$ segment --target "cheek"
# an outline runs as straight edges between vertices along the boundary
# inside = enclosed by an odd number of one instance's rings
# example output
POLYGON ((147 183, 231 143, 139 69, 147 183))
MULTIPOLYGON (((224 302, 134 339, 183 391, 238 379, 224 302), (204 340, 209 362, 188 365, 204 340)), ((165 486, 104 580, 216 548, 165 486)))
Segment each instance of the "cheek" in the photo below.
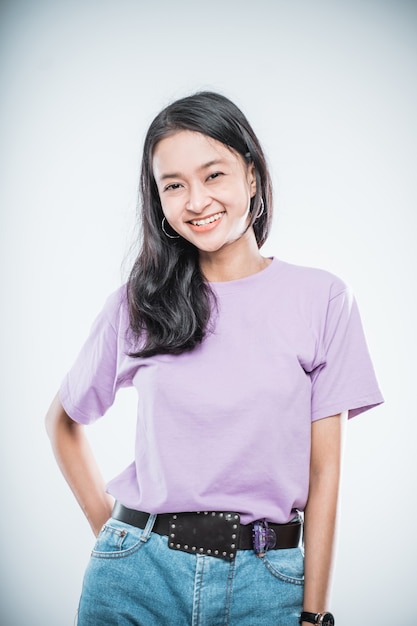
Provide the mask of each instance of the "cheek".
POLYGON ((174 215, 177 212, 176 207, 179 203, 174 201, 176 200, 172 198, 167 198, 160 195, 160 200, 163 211, 166 216, 170 215, 174 215))
POLYGON ((251 195, 250 189, 246 184, 241 190, 239 196, 241 211, 245 213, 246 214, 250 207, 251 195))
POLYGON ((222 193, 222 199, 232 205, 236 207, 240 207, 244 206, 246 210, 246 206, 251 197, 250 190, 249 186, 246 183, 246 181, 242 181, 241 183, 237 184, 230 188, 224 190, 224 193, 222 193))
POLYGON ((174 226, 174 224, 176 228, 180 228, 183 221, 183 211, 179 204, 172 201, 169 201, 161 204, 164 215, 169 222, 174 226))

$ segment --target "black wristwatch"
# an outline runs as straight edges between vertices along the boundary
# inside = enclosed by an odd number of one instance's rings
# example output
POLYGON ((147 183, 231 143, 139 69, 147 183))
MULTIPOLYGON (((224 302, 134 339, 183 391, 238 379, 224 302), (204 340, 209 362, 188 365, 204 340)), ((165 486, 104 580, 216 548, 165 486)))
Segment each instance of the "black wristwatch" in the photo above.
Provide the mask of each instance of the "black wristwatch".
POLYGON ((325 612, 327 613, 319 613, 305 612, 305 611, 301 613, 300 620, 300 624, 303 622, 307 622, 313 624, 317 626, 334 626, 335 622, 334 617, 331 613, 325 612))

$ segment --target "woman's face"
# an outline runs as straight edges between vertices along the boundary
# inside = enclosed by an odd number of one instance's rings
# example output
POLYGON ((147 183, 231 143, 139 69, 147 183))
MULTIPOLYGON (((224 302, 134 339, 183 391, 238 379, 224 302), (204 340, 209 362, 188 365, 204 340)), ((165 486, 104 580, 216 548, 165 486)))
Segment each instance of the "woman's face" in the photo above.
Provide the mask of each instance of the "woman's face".
POLYGON ((184 130, 162 139, 155 148, 153 159, 153 171, 160 197, 163 211, 167 221, 176 232, 203 252, 216 252, 240 239, 248 226, 250 201, 255 194, 256 188, 254 169, 252 164, 248 165, 240 155, 219 142, 200 133, 184 130))

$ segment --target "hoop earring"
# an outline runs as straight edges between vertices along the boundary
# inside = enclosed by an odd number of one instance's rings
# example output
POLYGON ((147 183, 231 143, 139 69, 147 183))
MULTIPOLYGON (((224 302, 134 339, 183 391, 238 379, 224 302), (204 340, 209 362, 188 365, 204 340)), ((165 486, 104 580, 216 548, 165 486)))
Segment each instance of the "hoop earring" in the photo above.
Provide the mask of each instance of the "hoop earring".
POLYGON ((166 218, 164 216, 162 220, 161 227, 163 232, 168 238, 175 239, 180 238, 180 236, 178 235, 171 235, 166 231, 164 223, 166 222, 166 218))
POLYGON ((260 209, 257 215, 256 216, 255 220, 256 220, 260 217, 261 217, 264 212, 265 207, 263 199, 261 195, 260 204, 260 209))

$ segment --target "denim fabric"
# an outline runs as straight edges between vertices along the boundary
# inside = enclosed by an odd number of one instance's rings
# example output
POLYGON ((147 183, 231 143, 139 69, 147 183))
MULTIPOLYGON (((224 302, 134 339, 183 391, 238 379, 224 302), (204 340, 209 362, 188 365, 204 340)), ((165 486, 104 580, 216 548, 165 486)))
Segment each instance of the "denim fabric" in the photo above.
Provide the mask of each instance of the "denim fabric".
POLYGON ((258 557, 250 550, 238 551, 236 558, 230 562, 209 556, 188 554, 168 548, 167 538, 151 532, 154 520, 151 515, 145 530, 139 529, 113 519, 104 526, 97 540, 86 573, 79 607, 78 626, 298 626, 303 598, 303 575, 304 561, 301 549, 272 550, 262 557, 258 557))

